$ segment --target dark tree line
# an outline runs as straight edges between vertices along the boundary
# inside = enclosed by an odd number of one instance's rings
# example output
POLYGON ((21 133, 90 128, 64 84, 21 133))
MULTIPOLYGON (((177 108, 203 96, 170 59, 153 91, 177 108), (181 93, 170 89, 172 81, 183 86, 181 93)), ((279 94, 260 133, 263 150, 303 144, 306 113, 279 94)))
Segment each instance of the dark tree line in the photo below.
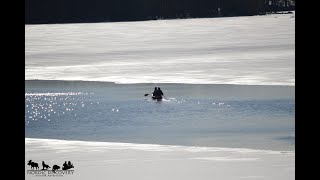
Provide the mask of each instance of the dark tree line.
MULTIPOLYGON (((268 11, 272 11, 275 7, 280 5, 278 0, 271 0, 273 5, 269 5, 269 1, 263 0, 25 0, 25 24, 50 23, 66 23, 89 22, 123 21, 125 21, 159 19, 186 18, 209 17, 250 15, 262 14, 268 11)), ((286 0, 287 3, 293 1, 286 0)))
POLYGON ((286 11, 295 10, 295 0, 266 0, 265 3, 266 5, 264 9, 264 12, 269 12, 286 11))

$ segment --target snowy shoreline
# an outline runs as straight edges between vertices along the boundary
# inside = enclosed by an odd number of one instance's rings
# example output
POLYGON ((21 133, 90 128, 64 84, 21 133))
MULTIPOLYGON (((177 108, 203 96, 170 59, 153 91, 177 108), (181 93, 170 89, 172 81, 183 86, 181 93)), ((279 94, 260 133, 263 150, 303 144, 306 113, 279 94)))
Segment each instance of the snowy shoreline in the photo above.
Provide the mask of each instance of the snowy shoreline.
POLYGON ((218 86, 216 85, 231 86, 270 86, 289 87, 295 87, 295 84, 276 84, 278 83, 272 84, 238 84, 236 83, 232 84, 227 83, 223 84, 217 83, 219 84, 205 83, 191 83, 193 82, 188 83, 170 82, 166 83, 166 82, 161 83, 149 82, 151 83, 143 82, 136 82, 126 83, 110 81, 92 80, 74 80, 54 79, 25 79, 25 82, 43 82, 62 83, 103 83, 121 85, 153 85, 157 84, 166 85, 213 85, 218 86))
POLYGON ((260 85, 264 84, 277 85, 295 85, 295 21, 294 14, 275 14, 266 16, 230 17, 226 18, 196 19, 161 21, 152 21, 129 23, 66 24, 44 25, 38 26, 28 25, 26 30, 25 71, 25 79, 70 80, 109 81, 120 83, 173 83, 210 84, 241 84, 260 85))
MULTIPOLYGON (((45 161, 46 164, 52 165, 56 164, 62 166, 63 161, 71 161, 74 165, 74 173, 64 176, 70 179, 86 179, 90 178, 101 179, 203 179, 201 180, 210 179, 261 179, 295 179, 295 151, 277 151, 234 148, 200 147, 174 146, 150 144, 115 143, 103 142, 70 141, 51 139, 43 139, 25 138, 26 151, 25 156, 26 166, 26 179, 35 179, 40 177, 31 174, 27 174, 27 170, 31 170, 27 163, 30 160, 34 161, 39 163, 41 169, 41 161, 45 161)), ((54 177, 45 177, 49 179, 54 177)))

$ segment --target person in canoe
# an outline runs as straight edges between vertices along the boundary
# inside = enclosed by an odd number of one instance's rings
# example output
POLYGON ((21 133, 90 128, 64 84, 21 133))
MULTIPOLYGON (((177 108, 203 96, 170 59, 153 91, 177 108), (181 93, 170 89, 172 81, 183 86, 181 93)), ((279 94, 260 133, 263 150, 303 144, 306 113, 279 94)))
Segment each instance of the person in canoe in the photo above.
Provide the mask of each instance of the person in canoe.
POLYGON ((161 89, 160 88, 160 87, 157 88, 156 86, 155 89, 153 93, 152 92, 152 96, 153 94, 152 99, 157 100, 161 100, 163 95, 164 95, 161 89))
POLYGON ((152 94, 152 96, 155 96, 156 94, 158 89, 157 88, 156 86, 152 94))

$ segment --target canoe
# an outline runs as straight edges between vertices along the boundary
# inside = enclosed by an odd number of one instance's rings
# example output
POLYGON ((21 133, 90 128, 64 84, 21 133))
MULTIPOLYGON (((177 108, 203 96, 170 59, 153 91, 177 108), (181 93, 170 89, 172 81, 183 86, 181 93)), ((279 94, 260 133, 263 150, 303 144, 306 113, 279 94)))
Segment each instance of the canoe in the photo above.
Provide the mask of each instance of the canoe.
POLYGON ((161 101, 162 100, 162 96, 152 96, 153 101, 154 100, 161 101))

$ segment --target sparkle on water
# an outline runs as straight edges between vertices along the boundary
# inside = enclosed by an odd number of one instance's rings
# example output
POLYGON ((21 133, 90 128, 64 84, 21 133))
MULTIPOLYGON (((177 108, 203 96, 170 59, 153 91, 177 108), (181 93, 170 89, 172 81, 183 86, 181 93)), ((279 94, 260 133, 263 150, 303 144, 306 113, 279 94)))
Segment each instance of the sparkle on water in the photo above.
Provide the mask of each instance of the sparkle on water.
MULTIPOLYGON (((76 92, 50 93, 34 93, 26 92, 25 95, 25 124, 28 125, 33 121, 44 120, 50 122, 59 120, 59 116, 69 113, 71 113, 75 116, 77 114, 72 112, 76 109, 80 109, 85 107, 85 102, 83 101, 79 102, 79 100, 84 100, 94 93, 76 92)), ((88 103, 92 106, 93 101, 88 103)), ((97 102, 94 102, 95 103, 99 104, 98 100, 97 102)))

